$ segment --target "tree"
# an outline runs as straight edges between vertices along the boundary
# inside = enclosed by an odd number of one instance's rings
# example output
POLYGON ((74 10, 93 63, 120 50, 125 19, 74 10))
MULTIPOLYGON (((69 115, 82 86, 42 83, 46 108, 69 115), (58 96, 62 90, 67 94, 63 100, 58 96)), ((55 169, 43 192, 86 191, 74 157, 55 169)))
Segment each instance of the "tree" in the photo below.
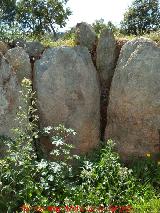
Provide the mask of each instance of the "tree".
POLYGON ((18 23, 19 26, 22 31, 27 32, 27 31, 31 32, 35 35, 43 34, 46 32, 52 33, 56 34, 56 31, 58 27, 64 27, 66 24, 66 19, 67 21, 69 15, 71 15, 71 12, 69 8, 66 8, 66 4, 68 0, 19 0, 3 0, 1 1, 5 4, 4 5, 1 10, 3 15, 3 19, 5 23, 10 25, 14 22, 18 23), (14 9, 10 6, 10 2, 14 2, 14 9), (14 16, 12 15, 14 12, 14 16))
POLYGON ((154 31, 158 29, 160 29, 160 15, 159 0, 134 0, 134 1, 130 7, 129 7, 127 12, 124 15, 124 19, 121 23, 121 31, 127 34, 131 34, 140 35, 145 33, 149 33, 150 31, 154 31))
POLYGON ((7 25, 11 26, 15 20, 16 10, 16 0, 1 0, 0 15, 0 26, 2 26, 4 24, 9 24, 7 25))
POLYGON ((92 25, 93 29, 95 30, 96 34, 100 34, 102 30, 107 28, 107 26, 104 22, 104 19, 100 18, 102 19, 96 20, 95 21, 92 25))
POLYGON ((94 29, 97 35, 98 33, 98 35, 103 31, 101 30, 107 29, 112 30, 114 33, 117 29, 111 21, 107 21, 109 22, 106 24, 104 23, 104 19, 100 18, 102 19, 96 20, 95 21, 92 25, 92 26, 94 29))

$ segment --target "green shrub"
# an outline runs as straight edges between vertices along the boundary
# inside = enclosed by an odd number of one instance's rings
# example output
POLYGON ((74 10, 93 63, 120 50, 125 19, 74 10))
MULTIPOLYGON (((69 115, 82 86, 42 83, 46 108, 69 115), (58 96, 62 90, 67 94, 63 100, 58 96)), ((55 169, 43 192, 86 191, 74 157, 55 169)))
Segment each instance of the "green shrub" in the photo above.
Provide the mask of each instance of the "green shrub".
POLYGON ((159 213, 160 211, 160 199, 152 199, 147 202, 142 201, 138 203, 133 206, 133 213, 159 213))
POLYGON ((137 179, 139 179, 142 184, 148 183, 154 187, 158 194, 159 192, 160 194, 160 163, 159 161, 154 159, 154 157, 150 154, 149 153, 146 155, 147 156, 140 159, 134 160, 130 166, 133 170, 133 172, 137 179))
POLYGON ((38 118, 35 113, 36 109, 32 106, 35 104, 31 87, 31 82, 26 79, 23 82, 23 90, 21 93, 22 100, 24 100, 26 104, 19 108, 18 118, 17 121, 20 125, 20 127, 14 130, 15 136, 12 140, 2 138, 7 148, 6 153, 3 159, 0 160, 0 209, 3 209, 3 212, 10 212, 12 213, 24 204, 29 204, 32 206, 41 206, 54 205, 56 206, 64 204, 66 198, 72 194, 73 181, 72 180, 72 166, 71 162, 72 158, 78 156, 71 156, 70 153, 72 146, 66 143, 66 139, 71 135, 75 135, 75 132, 71 129, 66 129, 62 124, 54 128, 50 127, 46 127, 43 132, 48 135, 51 131, 55 133, 52 137, 52 143, 56 148, 49 154, 54 155, 53 161, 48 161, 44 159, 37 159, 36 153, 33 146, 34 142, 40 135, 40 131, 38 131, 36 123, 38 118), (27 122, 30 116, 32 117, 32 122, 27 122), (30 100, 32 101, 32 105, 28 105, 30 100))
POLYGON ((104 206, 117 205, 122 206, 127 205, 131 205, 141 199, 147 200, 155 196, 153 188, 150 184, 140 184, 139 180, 135 178, 132 170, 121 166, 119 159, 118 154, 113 151, 114 143, 109 139, 106 146, 102 151, 99 162, 94 163, 87 161, 85 162, 82 173, 81 172, 82 183, 79 188, 79 195, 78 193, 79 201, 81 205, 89 205, 100 206, 102 203, 104 206))

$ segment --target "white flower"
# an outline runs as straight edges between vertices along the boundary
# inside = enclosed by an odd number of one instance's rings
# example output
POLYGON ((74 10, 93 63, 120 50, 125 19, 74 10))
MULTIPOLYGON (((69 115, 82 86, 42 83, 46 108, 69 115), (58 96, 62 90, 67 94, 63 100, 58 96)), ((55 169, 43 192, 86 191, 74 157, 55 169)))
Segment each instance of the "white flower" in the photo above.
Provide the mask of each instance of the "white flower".
POLYGON ((85 169, 89 170, 87 169, 92 169, 93 165, 94 164, 89 161, 84 161, 85 167, 85 169))
POLYGON ((50 175, 48 178, 49 181, 53 181, 53 175, 50 175))
POLYGON ((57 150, 53 150, 51 153, 52 155, 56 155, 56 156, 60 155, 59 150, 55 149, 57 150))
POLYGON ((46 161, 42 159, 40 163, 38 163, 38 167, 39 169, 46 168, 48 164, 47 163, 46 161))
POLYGON ((54 173, 56 173, 60 171, 61 171, 61 167, 58 163, 54 162, 51 162, 50 164, 52 169, 54 173))
POLYGON ((46 132, 48 135, 53 128, 50 126, 46 127, 44 129, 45 134, 46 132))

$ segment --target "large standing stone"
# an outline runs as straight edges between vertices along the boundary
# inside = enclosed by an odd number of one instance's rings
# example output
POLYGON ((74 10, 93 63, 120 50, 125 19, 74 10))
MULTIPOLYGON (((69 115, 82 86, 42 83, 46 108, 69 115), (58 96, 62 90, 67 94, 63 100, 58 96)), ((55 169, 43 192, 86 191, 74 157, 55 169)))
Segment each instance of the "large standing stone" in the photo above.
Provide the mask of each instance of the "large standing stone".
MULTIPOLYGON (((86 48, 78 47, 70 48, 72 47, 61 47, 57 48, 50 48, 45 51, 41 59, 35 62, 35 75, 34 82, 37 93, 38 106, 40 119, 40 127, 55 126, 59 124, 64 124, 68 128, 74 129, 77 133, 75 140, 73 142, 76 148, 76 152, 81 153, 85 153, 89 151, 97 145, 99 141, 99 103, 100 99, 99 88, 96 71, 93 64, 90 56, 86 48)), ((47 157, 51 147, 44 139, 42 142, 42 148, 47 157)))
POLYGON ((106 87, 110 87, 111 80, 113 76, 115 67, 116 65, 116 41, 112 32, 113 31, 107 30, 109 29, 104 29, 101 34, 98 42, 97 49, 97 61, 96 59, 97 70, 99 71, 101 80, 103 84, 105 82, 106 87))
MULTIPOLYGON (((4 55, 1 59, 0 66, 0 135, 11 137, 12 135, 11 129, 14 128, 18 127, 19 125, 15 119, 17 116, 18 109, 19 105, 23 105, 19 101, 19 99, 21 87, 20 85, 22 78, 26 77, 27 79, 31 74, 31 66, 29 62, 29 56, 27 60, 27 56, 26 54, 22 48, 15 48, 11 50, 9 50, 6 54, 4 58, 4 55), (28 64, 27 62, 28 59, 28 64)), ((2 144, 0 144, 0 151, 4 148, 2 144)))
POLYGON ((90 50, 88 51, 92 51, 93 48, 96 42, 97 38, 96 34, 93 28, 88 24, 84 22, 80 22, 82 23, 78 23, 76 27, 76 33, 77 37, 76 40, 77 44, 81 45, 82 46, 86 47, 90 50))
POLYGON ((117 67, 113 79, 110 93, 110 97, 108 109, 108 122, 106 130, 106 138, 112 138, 116 142, 118 151, 123 159, 126 160, 132 156, 143 156, 147 153, 159 153, 160 141, 160 70, 160 48, 156 46, 156 44, 148 39, 140 38, 126 43, 122 48, 117 67))
POLYGON ((100 77, 101 85, 101 111, 101 140, 104 140, 104 134, 106 126, 107 120, 107 110, 109 95, 110 87, 115 68, 117 59, 116 48, 116 41, 112 32, 113 31, 107 30, 109 29, 104 29, 101 34, 98 42, 97 49, 97 55, 96 64, 98 72, 100 77))
POLYGON ((8 51, 5 56, 5 57, 12 68, 12 71, 15 72, 20 84, 24 77, 30 79, 31 77, 31 66, 28 54, 25 51, 22 47, 16 47, 9 50, 8 51))
POLYGON ((27 52, 30 57, 31 58, 35 57, 33 58, 38 59, 41 55, 43 52, 45 48, 44 47, 41 43, 37 41, 32 41, 34 42, 27 42, 25 47, 25 51, 27 52))

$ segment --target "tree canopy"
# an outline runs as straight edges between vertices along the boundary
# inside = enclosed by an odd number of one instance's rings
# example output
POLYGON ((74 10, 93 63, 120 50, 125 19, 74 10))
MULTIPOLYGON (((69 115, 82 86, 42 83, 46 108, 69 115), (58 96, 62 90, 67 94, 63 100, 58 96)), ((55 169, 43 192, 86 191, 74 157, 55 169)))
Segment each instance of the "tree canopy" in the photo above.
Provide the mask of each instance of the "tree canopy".
POLYGON ((104 29, 108 29, 113 31, 114 33, 117 29, 111 21, 108 21, 107 25, 106 23, 105 25, 104 19, 100 18, 102 19, 96 20, 95 21, 92 25, 92 26, 94 29, 96 33, 96 34, 100 34, 104 29))
POLYGON ((44 34, 45 32, 54 33, 55 35, 57 27, 63 27, 66 25, 66 21, 71 13, 70 9, 66 7, 66 2, 67 4, 68 0, 18 0, 0 0, 2 1, 2 5, 0 10, 1 20, 0 22, 1 26, 5 24, 5 25, 14 26, 15 24, 19 26, 21 30, 25 32, 28 31, 33 33, 34 34, 44 34))
POLYGON ((127 34, 133 34, 137 35, 150 32, 150 31, 154 31, 158 29, 160 29, 160 13, 159 0, 134 0, 132 4, 128 9, 128 10, 124 15, 124 19, 121 23, 121 27, 122 31, 123 32, 127 34))

